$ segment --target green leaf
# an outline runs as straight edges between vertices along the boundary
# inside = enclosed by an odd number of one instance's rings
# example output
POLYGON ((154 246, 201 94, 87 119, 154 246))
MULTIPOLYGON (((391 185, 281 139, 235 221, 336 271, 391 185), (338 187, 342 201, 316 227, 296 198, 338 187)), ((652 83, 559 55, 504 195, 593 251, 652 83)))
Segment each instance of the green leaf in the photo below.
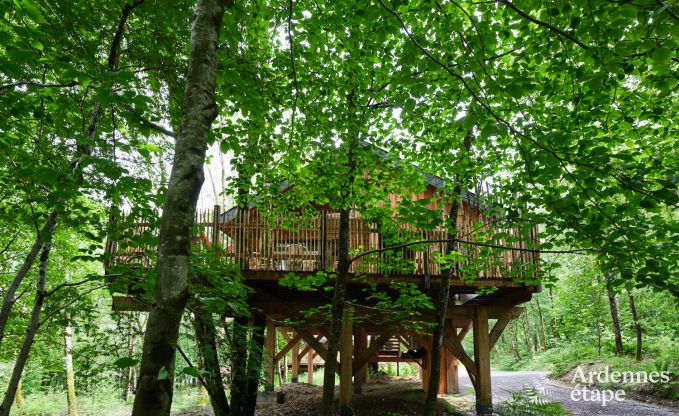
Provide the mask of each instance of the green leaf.
POLYGON ((182 369, 182 373, 187 375, 195 377, 199 377, 199 372, 196 368, 192 367, 185 367, 182 369))
POLYGON ((29 17, 37 23, 45 23, 47 22, 45 18, 39 9, 34 3, 29 0, 22 0, 21 5, 22 8, 26 13, 29 17))
POLYGON ((138 362, 138 360, 131 357, 122 357, 115 361, 113 365, 116 367, 121 368, 127 368, 136 366, 138 362))
POLYGON ((31 41, 31 45, 36 49, 42 51, 44 48, 43 44, 38 40, 35 40, 35 39, 31 41))
POLYGON ((404 111, 407 113, 409 113, 413 111, 416 105, 416 101, 412 98, 407 98, 404 104, 404 111))

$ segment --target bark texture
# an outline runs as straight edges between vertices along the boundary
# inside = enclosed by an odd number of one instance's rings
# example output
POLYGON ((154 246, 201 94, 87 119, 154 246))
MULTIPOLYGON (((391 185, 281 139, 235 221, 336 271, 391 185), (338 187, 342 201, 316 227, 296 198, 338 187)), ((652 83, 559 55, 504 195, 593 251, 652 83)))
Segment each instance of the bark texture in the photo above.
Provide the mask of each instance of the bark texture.
POLYGON ((347 278, 350 265, 349 255, 349 240, 350 212, 349 208, 342 208, 340 211, 339 223, 338 260, 337 272, 334 289, 333 300, 331 308, 331 323, 327 347, 327 359, 324 366, 323 389, 322 416, 333 416, 333 411, 335 380, 335 376, 337 364, 336 358, 339 351, 340 334, 343 320, 346 291, 347 278))
POLYGON ((240 316, 234 319, 231 343, 231 416, 242 416, 244 399, 247 386, 246 368, 247 362, 247 318, 240 316))
MULTIPOLYGON (((37 235, 31 248, 4 294, 2 304, 0 308, 0 346, 4 335, 4 330, 15 300, 16 291, 31 268, 41 248, 48 237, 50 239, 56 225, 59 210, 67 203, 64 199, 60 199, 51 210, 37 235)), ((123 8, 111 46, 107 61, 107 66, 110 71, 116 70, 118 60, 120 45, 127 20, 134 9, 145 0, 135 0, 131 3, 126 4, 123 8)), ((90 155, 92 151, 91 146, 79 144, 71 166, 72 173, 75 178, 74 183, 76 187, 80 185, 83 179, 82 165, 83 157, 90 155)), ((100 102, 95 102, 86 132, 87 139, 84 143, 93 143, 99 118, 102 112, 100 102)))
MULTIPOLYGON (((450 283, 456 272, 456 267, 450 267, 441 277, 438 298, 435 305, 435 324, 432 336, 432 346, 428 389, 423 411, 424 416, 434 415, 436 411, 436 405, 440 376, 440 368, 445 328, 445 323, 450 292, 450 283)), ((447 226, 449 237, 457 238, 457 223, 459 210, 462 202, 462 187, 458 176, 456 182, 453 193, 454 198, 450 206, 447 226)), ((465 136, 463 140, 463 144, 464 150, 468 153, 472 145, 472 130, 470 129, 465 136)), ((446 245, 446 254, 457 250, 457 243, 449 241, 446 245)))
POLYGON ((635 359, 640 362, 642 358, 642 329, 636 307, 633 295, 631 290, 627 289, 628 296, 630 309, 633 319, 633 323, 636 335, 635 359))
POLYGON ((204 373, 203 379, 213 410, 215 416, 229 416, 230 410, 222 380, 217 349, 217 341, 216 330, 212 314, 196 301, 192 306, 192 311, 195 317, 193 324, 199 353, 201 357, 204 373))
POLYGON ((77 410, 75 386, 75 381, 73 364, 72 349, 73 344, 72 335, 72 327, 70 321, 70 314, 66 313, 66 320, 67 322, 64 328, 64 350, 65 364, 66 380, 67 394, 68 416, 77 416, 77 410))
POLYGON ((2 404, 0 404, 0 416, 8 416, 15 398, 22 375, 23 370, 28 359, 31 348, 40 325, 40 316, 46 295, 45 287, 51 244, 51 233, 42 246, 42 250, 40 258, 40 264, 36 289, 36 295, 23 343, 16 360, 2 404))
POLYGON ((245 416, 254 416, 255 412, 257 396, 263 359, 264 333, 266 324, 264 315, 257 314, 254 318, 254 323, 249 347, 247 367, 247 383, 242 415, 245 416))
POLYGON ((209 132, 217 113, 215 95, 219 36, 226 0, 198 0, 196 6, 196 16, 192 26, 187 79, 182 106, 181 129, 176 139, 174 159, 161 221, 158 254, 157 279, 145 334, 139 380, 133 410, 134 416, 169 415, 172 400, 176 350, 179 326, 189 291, 189 260, 191 240, 191 232, 198 196, 204 180, 203 168, 209 132))
MULTIPOLYGON (((439 387, 441 360, 445 327, 445 323, 450 293, 450 283, 456 272, 455 267, 450 267, 441 277, 435 313, 435 324, 432 336, 432 344, 428 387, 423 414, 426 416, 435 415, 436 411, 436 407, 437 395, 439 387)), ((449 236, 456 237, 457 220, 460 205, 460 201, 456 198, 452 203, 449 211, 448 228, 449 236)), ((450 242, 446 246, 446 254, 456 250, 456 243, 450 242)), ((455 188, 455 196, 461 195, 461 188, 458 184, 455 188)))
POLYGON ((604 275, 607 285, 606 287, 610 310, 613 326, 615 342, 616 354, 620 356, 624 354, 622 339, 620 323, 616 297, 611 286, 610 285, 611 277, 609 273, 605 273, 604 275))
POLYGON ((55 227, 58 214, 55 207, 50 213, 40 230, 37 234, 33 244, 22 264, 15 274, 13 279, 4 291, 2 305, 0 309, 0 346, 4 337, 4 330, 14 304, 16 292, 27 274, 33 265, 36 258, 45 240, 45 236, 52 234, 55 227))

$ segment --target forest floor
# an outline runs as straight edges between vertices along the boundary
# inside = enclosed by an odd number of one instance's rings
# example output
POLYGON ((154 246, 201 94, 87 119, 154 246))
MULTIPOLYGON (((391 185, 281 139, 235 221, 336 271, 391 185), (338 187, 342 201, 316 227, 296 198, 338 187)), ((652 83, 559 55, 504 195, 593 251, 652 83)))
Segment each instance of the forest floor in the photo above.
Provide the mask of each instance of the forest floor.
MULTIPOLYGON (((363 386, 363 393, 359 395, 354 395, 352 407, 357 415, 384 416, 421 416, 422 406, 425 397, 419 380, 413 378, 375 377, 363 386)), ((281 389, 285 394, 285 402, 257 409, 256 416, 293 416, 316 415, 320 414, 322 391, 322 387, 303 383, 286 383, 281 389)), ((472 403, 468 398, 461 396, 445 396, 438 399, 438 416, 466 415, 472 408, 472 403)), ((207 416, 212 414, 207 407, 190 409, 179 413, 173 413, 173 416, 207 416)))

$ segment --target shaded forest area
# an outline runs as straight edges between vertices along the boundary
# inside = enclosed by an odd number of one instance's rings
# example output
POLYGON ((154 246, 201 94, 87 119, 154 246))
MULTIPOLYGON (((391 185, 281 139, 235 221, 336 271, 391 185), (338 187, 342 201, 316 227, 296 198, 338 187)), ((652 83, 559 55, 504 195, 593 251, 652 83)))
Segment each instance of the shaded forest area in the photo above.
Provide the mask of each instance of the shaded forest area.
MULTIPOLYGON (((215 415, 254 416, 256 400, 291 377, 286 365, 273 369, 265 352, 286 347, 284 336, 271 337, 272 322, 253 305, 244 262, 232 261, 248 237, 237 231, 223 247, 214 247, 194 224, 197 208, 220 205, 238 220, 254 208, 292 234, 323 209, 338 218, 333 263, 309 273, 287 273, 277 284, 300 293, 315 292, 324 303, 290 325, 313 321, 323 327, 326 358, 347 353, 346 328, 365 321, 384 328, 399 328, 430 336, 428 389, 416 411, 429 416, 442 412, 437 398, 441 364, 447 353, 445 321, 463 301, 503 293, 501 285, 484 285, 489 270, 499 270, 509 286, 535 288, 523 314, 510 321, 495 345, 488 346, 488 306, 473 309, 495 369, 547 369, 566 382, 576 364, 625 370, 670 372, 668 382, 627 387, 635 395, 677 402, 679 361, 679 209, 678 3, 674 0, 650 2, 583 1, 347 1, 125 0, 107 1, 18 0, 0 3, 0 322, 0 415, 61 413, 157 415, 211 408, 215 415), (354 269, 354 259, 371 255, 366 246, 352 246, 352 219, 361 217, 378 231, 384 279, 381 287, 354 269), (425 251, 440 272, 436 279, 404 283, 388 276, 410 274, 425 251), (129 294, 145 306, 139 312, 113 311, 112 294, 129 294), (108 249, 114 242, 135 253, 134 261, 116 262, 108 249), (356 276, 367 287, 359 300, 350 289, 356 276), (456 285, 474 288, 474 293, 455 293, 456 285), (372 322, 371 308, 386 316, 372 322)), ((348 369, 332 358, 313 377, 322 389, 320 415, 349 411, 346 386, 336 404, 336 374, 348 369)), ((487 367, 474 377, 477 413, 492 412, 487 367)), ((467 338, 458 350, 479 362, 482 348, 467 338)))

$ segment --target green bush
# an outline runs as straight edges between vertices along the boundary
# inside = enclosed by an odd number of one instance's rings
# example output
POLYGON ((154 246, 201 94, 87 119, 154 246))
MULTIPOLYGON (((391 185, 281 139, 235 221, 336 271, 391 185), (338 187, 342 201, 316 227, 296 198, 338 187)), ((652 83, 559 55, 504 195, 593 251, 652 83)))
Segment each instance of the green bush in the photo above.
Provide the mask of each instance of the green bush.
POLYGON ((571 414, 560 404, 546 401, 535 389, 531 387, 513 393, 510 399, 496 406, 495 412, 501 416, 566 416, 571 414))

